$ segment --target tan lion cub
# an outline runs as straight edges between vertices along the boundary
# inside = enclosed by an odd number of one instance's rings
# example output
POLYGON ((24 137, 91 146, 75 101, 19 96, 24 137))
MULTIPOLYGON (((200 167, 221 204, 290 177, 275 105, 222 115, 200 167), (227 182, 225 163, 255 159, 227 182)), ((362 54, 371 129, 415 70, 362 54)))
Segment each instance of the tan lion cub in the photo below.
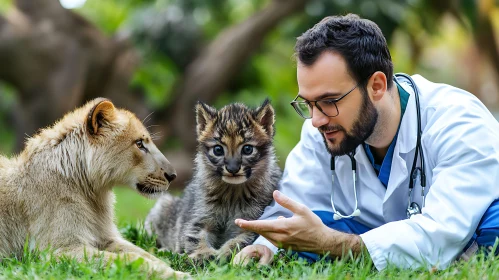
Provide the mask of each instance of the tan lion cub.
POLYGON ((155 271, 165 277, 186 276, 181 272, 176 272, 159 259, 122 238, 113 220, 113 203, 115 198, 111 187, 124 183, 146 197, 156 197, 168 188, 170 183, 176 176, 174 168, 153 143, 148 132, 141 122, 131 112, 115 108, 108 99, 96 99, 70 113, 51 127, 42 130, 35 136, 29 139, 23 152, 17 157, 10 159, 0 156, 0 258, 11 255, 22 256, 24 243, 28 241, 31 248, 52 248, 57 256, 64 255, 80 259, 101 254, 107 263, 120 256, 132 261, 139 258, 143 258, 150 272, 155 271))

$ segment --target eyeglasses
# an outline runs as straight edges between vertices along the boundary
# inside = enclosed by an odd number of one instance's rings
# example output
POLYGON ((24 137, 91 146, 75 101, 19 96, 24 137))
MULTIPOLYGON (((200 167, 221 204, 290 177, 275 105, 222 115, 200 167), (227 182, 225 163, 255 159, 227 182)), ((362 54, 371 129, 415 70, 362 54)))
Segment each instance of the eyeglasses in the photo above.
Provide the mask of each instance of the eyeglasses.
POLYGON ((299 96, 298 96, 290 103, 294 108, 298 114, 302 117, 306 119, 312 119, 313 106, 317 107, 323 114, 329 117, 336 117, 339 113, 338 108, 336 104, 338 102, 358 87, 361 84, 359 83, 346 93, 341 96, 341 97, 333 99, 329 98, 325 99, 312 101, 306 100, 299 96))

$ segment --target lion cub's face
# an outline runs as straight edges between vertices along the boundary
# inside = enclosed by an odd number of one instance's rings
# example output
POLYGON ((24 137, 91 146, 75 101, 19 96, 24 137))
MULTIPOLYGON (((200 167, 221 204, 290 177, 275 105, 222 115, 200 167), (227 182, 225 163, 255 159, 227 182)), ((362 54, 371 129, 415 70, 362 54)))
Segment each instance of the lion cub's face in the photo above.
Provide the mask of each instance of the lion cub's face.
POLYGON ((96 172, 97 176, 109 177, 109 181, 113 184, 125 184, 135 189, 141 194, 147 197, 155 197, 168 189, 170 184, 176 177, 175 169, 154 144, 149 133, 142 123, 135 115, 128 111, 120 109, 116 109, 110 101, 104 100, 95 104, 93 108, 89 111, 86 123, 87 130, 93 158, 98 161, 105 161, 102 165, 96 163, 95 167, 102 168, 102 172, 96 172))

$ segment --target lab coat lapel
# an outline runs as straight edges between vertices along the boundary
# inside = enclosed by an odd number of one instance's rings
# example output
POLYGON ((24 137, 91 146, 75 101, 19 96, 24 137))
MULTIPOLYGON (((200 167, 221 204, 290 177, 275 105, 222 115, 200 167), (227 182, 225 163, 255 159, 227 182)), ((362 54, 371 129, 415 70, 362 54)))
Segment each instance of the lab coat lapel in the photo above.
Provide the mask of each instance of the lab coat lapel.
POLYGON ((356 151, 355 158, 357 162, 358 181, 357 188, 358 192, 359 208, 362 214, 358 217, 354 217, 355 220, 373 228, 384 224, 383 208, 382 208, 386 190, 385 186, 379 180, 365 152, 363 145, 359 145, 356 151))
POLYGON ((408 200, 410 170, 412 166, 414 153, 417 139, 417 113, 415 99, 412 88, 403 84, 404 88, 410 95, 406 109, 402 119, 394 152, 392 162, 389 181, 383 203, 383 214, 386 222, 388 222, 405 219, 408 200))
POLYGON ((379 181, 370 161, 369 160, 364 149, 363 145, 359 145, 356 149, 355 158, 357 162, 357 169, 359 184, 359 186, 364 186, 370 188, 375 194, 381 198, 384 196, 385 189, 381 182, 379 181))

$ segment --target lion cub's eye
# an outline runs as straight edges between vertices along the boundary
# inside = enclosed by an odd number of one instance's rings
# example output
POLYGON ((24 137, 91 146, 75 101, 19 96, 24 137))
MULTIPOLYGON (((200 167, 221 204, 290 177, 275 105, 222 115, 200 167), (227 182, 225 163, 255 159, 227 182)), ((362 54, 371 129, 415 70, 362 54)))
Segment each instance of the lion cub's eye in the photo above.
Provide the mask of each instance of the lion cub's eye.
POLYGON ((148 149, 144 146, 143 141, 141 138, 139 141, 138 139, 135 143, 138 148, 146 152, 148 152, 148 149))

